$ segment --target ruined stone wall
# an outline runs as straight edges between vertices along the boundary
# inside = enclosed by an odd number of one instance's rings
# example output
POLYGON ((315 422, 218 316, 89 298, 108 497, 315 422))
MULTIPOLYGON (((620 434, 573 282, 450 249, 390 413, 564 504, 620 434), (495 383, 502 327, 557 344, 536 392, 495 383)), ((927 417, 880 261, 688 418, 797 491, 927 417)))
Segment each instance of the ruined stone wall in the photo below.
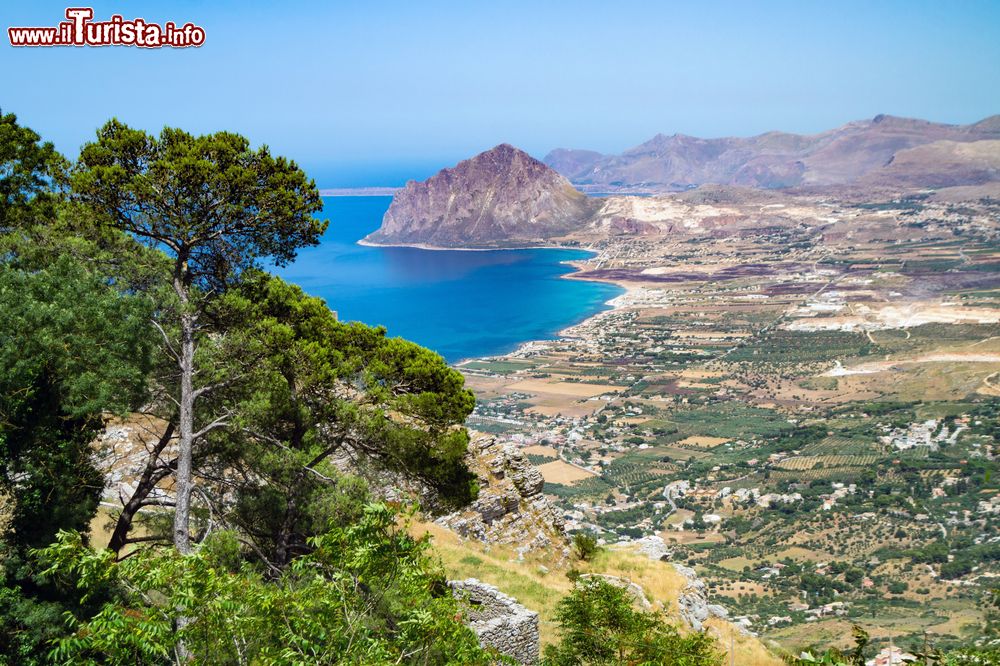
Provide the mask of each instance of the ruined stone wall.
POLYGON ((492 586, 471 578, 463 581, 450 581, 449 585, 463 605, 467 624, 477 635, 481 645, 511 657, 521 664, 532 665, 538 662, 540 654, 539 620, 538 614, 523 607, 514 599, 492 586))

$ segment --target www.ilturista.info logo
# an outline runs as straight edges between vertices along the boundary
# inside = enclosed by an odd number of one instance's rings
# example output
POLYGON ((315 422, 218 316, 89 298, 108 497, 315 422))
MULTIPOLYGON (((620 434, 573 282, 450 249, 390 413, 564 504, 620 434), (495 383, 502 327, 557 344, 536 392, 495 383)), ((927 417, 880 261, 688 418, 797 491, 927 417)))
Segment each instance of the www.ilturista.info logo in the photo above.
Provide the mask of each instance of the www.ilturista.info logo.
POLYGON ((113 15, 108 21, 98 22, 92 21, 94 13, 91 7, 66 8, 65 15, 68 20, 61 22, 56 27, 8 27, 8 34, 11 45, 16 47, 85 46, 133 46, 147 48, 171 47, 180 48, 201 46, 205 41, 206 34, 204 29, 189 22, 179 27, 173 22, 168 22, 163 25, 148 23, 142 18, 126 20, 120 15, 113 15))

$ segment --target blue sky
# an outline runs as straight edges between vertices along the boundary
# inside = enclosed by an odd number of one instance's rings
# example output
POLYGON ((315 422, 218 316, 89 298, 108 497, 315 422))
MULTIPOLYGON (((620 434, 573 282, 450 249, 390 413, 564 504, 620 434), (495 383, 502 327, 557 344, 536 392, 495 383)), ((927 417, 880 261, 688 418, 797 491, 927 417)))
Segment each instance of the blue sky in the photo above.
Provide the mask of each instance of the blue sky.
MULTIPOLYGON (((4 36, 0 48, 0 108, 14 112, 70 156, 111 116, 153 131, 167 124, 198 132, 232 129, 297 160, 324 186, 401 183, 406 177, 427 177, 433 170, 501 142, 510 142, 539 157, 557 146, 618 152, 661 132, 706 136, 747 135, 775 129, 810 133, 882 112, 963 124, 1000 112, 1000 1, 734 2, 711 1, 526 2, 383 2, 147 1, 92 2, 97 20, 117 13, 158 23, 191 21, 206 28, 207 43, 199 49, 72 48, 12 49, 4 36)), ((63 16, 65 1, 0 2, 3 29, 11 25, 55 25, 63 16)))

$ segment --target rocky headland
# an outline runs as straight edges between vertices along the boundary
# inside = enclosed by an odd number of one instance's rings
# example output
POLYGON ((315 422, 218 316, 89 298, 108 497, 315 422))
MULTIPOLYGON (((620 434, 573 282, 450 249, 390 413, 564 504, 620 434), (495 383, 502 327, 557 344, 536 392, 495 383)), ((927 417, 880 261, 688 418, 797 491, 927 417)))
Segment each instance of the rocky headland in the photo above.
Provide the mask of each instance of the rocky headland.
POLYGON ((538 160, 509 144, 501 144, 421 182, 410 181, 395 197, 379 229, 365 238, 362 243, 380 245, 407 245, 444 248, 476 248, 509 247, 544 244, 548 239, 571 232, 585 223, 596 211, 598 203, 578 191, 562 176, 538 160))

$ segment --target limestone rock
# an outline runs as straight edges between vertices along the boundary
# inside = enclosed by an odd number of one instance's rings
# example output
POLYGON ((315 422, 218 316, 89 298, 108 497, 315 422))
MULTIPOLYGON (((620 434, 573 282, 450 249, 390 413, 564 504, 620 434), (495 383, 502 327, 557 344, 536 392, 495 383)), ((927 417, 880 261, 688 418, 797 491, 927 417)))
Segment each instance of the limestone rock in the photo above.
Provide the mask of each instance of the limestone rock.
POLYGON ((559 559, 566 557, 564 523, 561 512, 542 494, 544 479, 519 448, 509 443, 502 443, 490 436, 475 434, 470 444, 467 464, 480 478, 480 493, 478 499, 467 508, 441 517, 437 522, 462 536, 487 543, 512 546, 521 558, 531 553, 549 550, 559 559))
POLYGON ((649 535, 632 542, 642 554, 647 556, 650 560, 658 560, 662 561, 670 559, 672 552, 666 545, 663 539, 656 535, 649 535))
POLYGON ((424 182, 409 182, 394 198, 379 229, 366 238, 365 242, 384 245, 411 244, 444 247, 499 247, 542 243, 547 239, 567 234, 580 228, 595 211, 599 203, 583 195, 554 170, 513 146, 502 144, 437 174, 424 182))
MULTIPOLYGON (((687 583, 678 598, 677 603, 679 612, 683 620, 696 631, 702 631, 705 621, 712 617, 728 620, 729 611, 721 605, 709 603, 706 594, 704 582, 699 578, 693 569, 674 563, 675 569, 686 579, 687 583)), ((746 627, 738 623, 733 625, 743 634, 753 635, 746 627)))

